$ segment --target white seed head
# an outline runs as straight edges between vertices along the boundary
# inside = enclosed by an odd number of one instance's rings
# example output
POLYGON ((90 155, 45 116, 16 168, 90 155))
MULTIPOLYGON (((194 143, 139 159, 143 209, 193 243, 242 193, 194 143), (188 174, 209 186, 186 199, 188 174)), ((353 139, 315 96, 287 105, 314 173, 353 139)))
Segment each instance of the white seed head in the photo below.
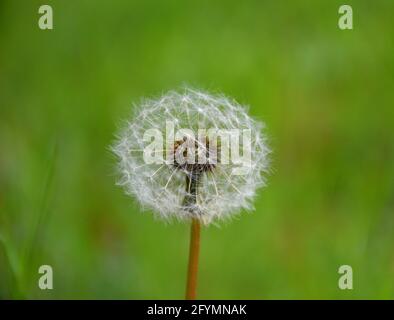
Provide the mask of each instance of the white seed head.
POLYGON ((157 99, 144 99, 140 105, 134 107, 135 117, 125 125, 112 149, 118 157, 120 178, 118 184, 124 187, 126 193, 137 198, 144 208, 151 209, 158 217, 166 219, 190 220, 195 217, 205 224, 229 218, 244 209, 253 209, 252 202, 258 188, 265 185, 264 176, 267 172, 269 150, 266 143, 266 139, 262 132, 263 123, 256 121, 249 116, 245 108, 233 100, 221 95, 216 95, 185 88, 182 92, 171 91, 157 99), (152 133, 161 133, 163 138, 152 142, 152 133), (156 161, 147 161, 148 156, 156 156, 156 161), (169 124, 172 124, 175 134, 171 134, 169 124), (222 136, 222 132, 231 133, 226 141, 226 135, 222 136), (187 157, 195 155, 194 162, 187 157), (213 136, 205 132, 214 132, 213 136), (178 159, 179 154, 184 161, 178 159))

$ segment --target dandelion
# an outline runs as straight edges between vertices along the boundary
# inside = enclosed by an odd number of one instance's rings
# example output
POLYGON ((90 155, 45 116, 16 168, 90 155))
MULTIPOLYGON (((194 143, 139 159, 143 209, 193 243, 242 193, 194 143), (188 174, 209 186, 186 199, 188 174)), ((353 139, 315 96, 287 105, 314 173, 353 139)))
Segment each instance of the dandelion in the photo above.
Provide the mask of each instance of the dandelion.
POLYGON ((244 209, 250 210, 257 189, 265 185, 265 174, 268 169, 268 149, 265 137, 262 132, 264 125, 249 116, 245 107, 222 95, 216 95, 185 88, 182 92, 171 91, 156 99, 146 99, 134 108, 135 114, 132 120, 125 125, 112 149, 118 157, 120 178, 118 184, 124 187, 126 193, 135 197, 144 208, 152 210, 159 219, 170 220, 192 221, 187 292, 186 298, 191 299, 195 298, 200 232, 200 224, 206 225, 229 219, 244 209))

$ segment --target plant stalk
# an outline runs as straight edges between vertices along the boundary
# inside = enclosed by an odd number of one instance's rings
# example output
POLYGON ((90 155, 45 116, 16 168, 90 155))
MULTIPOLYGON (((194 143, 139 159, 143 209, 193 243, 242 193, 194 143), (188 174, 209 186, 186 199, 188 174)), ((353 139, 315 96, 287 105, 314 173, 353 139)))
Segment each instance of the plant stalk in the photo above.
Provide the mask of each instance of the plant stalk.
POLYGON ((198 267, 199 254, 200 242, 200 227, 201 229, 200 223, 198 219, 192 219, 191 228, 190 244, 189 253, 189 259, 187 279, 186 296, 186 300, 195 300, 196 298, 197 283, 198 267))

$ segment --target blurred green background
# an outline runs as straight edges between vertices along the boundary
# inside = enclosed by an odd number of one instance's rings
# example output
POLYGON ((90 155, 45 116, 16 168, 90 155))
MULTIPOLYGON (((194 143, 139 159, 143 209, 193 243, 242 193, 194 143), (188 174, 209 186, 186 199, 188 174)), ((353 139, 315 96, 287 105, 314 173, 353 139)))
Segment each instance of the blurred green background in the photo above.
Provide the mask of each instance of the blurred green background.
POLYGON ((346 1, 353 6, 354 30, 338 30, 338 8, 343 1, 155 1, 151 0, 131 1, 44 1, 0 0, 0 298, 52 298, 183 299, 184 293, 190 226, 176 223, 166 225, 153 219, 150 214, 142 214, 138 204, 115 185, 115 159, 108 148, 121 121, 130 114, 130 108, 143 96, 156 95, 185 84, 212 91, 220 91, 250 106, 250 113, 266 122, 272 150, 272 170, 268 187, 261 191, 255 204, 256 210, 220 227, 209 227, 203 230, 199 280, 199 297, 206 299, 297 299, 318 298, 329 299, 394 298, 394 39, 394 1, 346 1), (38 7, 44 3, 52 5, 54 12, 54 29, 46 32, 38 28, 38 7), (54 290, 38 290, 38 266, 48 264, 54 268, 54 290), (353 266, 353 290, 338 290, 338 267, 345 264, 353 266))

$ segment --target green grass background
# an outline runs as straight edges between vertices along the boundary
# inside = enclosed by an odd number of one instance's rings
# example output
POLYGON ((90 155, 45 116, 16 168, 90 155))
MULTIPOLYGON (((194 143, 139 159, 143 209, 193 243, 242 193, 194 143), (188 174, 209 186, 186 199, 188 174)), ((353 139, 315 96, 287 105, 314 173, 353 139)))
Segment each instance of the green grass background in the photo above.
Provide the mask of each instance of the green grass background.
POLYGON ((339 1, 173 1, 92 1, 44 1, 54 9, 54 31, 43 31, 38 28, 38 8, 43 1, 0 0, 0 298, 81 298, 182 299, 184 294, 189 234, 187 225, 175 223, 166 225, 141 212, 138 204, 115 186, 115 159, 108 150, 120 121, 129 115, 132 104, 144 96, 156 95, 185 84, 204 89, 223 92, 250 106, 250 113, 265 122, 273 151, 269 186, 259 192, 253 213, 246 213, 233 222, 203 230, 199 282, 199 298, 216 299, 394 298, 394 62, 393 23, 394 3, 390 0, 366 1, 346 1, 354 7, 354 31, 340 31, 337 26, 339 1), (38 266, 48 264, 54 268, 54 290, 38 290, 38 266), (338 290, 338 267, 344 264, 353 266, 353 291, 338 290))

